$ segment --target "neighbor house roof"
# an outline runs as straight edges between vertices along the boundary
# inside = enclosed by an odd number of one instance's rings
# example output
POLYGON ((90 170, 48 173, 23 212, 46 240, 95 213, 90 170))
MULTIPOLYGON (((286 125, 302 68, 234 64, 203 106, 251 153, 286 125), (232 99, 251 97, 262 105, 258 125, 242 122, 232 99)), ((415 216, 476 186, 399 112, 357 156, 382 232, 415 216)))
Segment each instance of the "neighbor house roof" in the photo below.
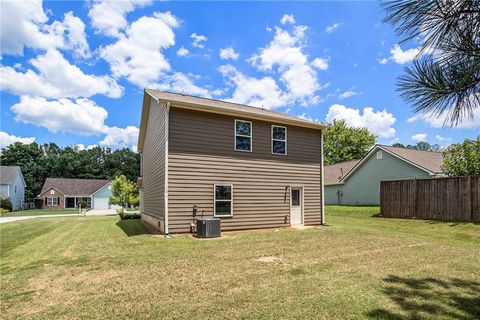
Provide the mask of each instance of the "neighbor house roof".
POLYGON ((145 89, 142 112, 142 116, 138 144, 138 150, 142 151, 146 127, 146 123, 148 115, 150 97, 158 101, 165 102, 169 102, 171 106, 220 114, 251 118, 266 121, 271 121, 283 124, 287 124, 321 130, 327 127, 323 124, 303 119, 278 112, 268 110, 268 105, 262 108, 244 105, 231 102, 223 101, 176 93, 157 91, 158 90, 145 89))
POLYGON ((404 148, 380 145, 381 148, 388 151, 401 158, 407 160, 428 171, 432 173, 439 174, 444 173, 441 167, 443 163, 443 152, 424 151, 404 148))
POLYGON ((358 159, 354 160, 337 163, 332 165, 325 166, 324 169, 324 181, 325 185, 336 184, 340 183, 341 179, 362 159, 358 159))
POLYGON ((362 165, 372 154, 378 150, 382 150, 416 167, 425 171, 431 175, 440 175, 444 173, 441 167, 443 162, 443 152, 426 151, 381 145, 375 145, 366 156, 356 163, 346 175, 344 175, 338 183, 342 183, 351 175, 362 166, 362 165))
POLYGON ((0 184, 4 185, 6 184, 10 184, 14 178, 18 171, 22 172, 19 166, 0 166, 0 184))
POLYGON ((43 186, 41 193, 42 194, 52 188, 54 188, 66 196, 90 196, 110 182, 109 180, 97 179, 78 179, 56 178, 47 178, 43 186))

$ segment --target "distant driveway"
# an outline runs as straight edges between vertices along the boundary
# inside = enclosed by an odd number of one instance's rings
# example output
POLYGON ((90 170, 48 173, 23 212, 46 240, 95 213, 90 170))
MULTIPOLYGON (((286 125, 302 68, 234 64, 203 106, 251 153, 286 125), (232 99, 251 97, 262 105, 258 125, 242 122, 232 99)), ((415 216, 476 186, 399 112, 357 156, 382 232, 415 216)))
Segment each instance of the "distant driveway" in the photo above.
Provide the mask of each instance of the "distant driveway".
POLYGON ((85 214, 88 216, 108 216, 117 215, 116 209, 91 209, 85 214))
POLYGON ((0 224, 3 223, 13 222, 18 221, 37 218, 42 218, 61 217, 79 217, 83 215, 77 214, 55 214, 53 215, 38 215, 22 216, 2 217, 0 217, 0 224))

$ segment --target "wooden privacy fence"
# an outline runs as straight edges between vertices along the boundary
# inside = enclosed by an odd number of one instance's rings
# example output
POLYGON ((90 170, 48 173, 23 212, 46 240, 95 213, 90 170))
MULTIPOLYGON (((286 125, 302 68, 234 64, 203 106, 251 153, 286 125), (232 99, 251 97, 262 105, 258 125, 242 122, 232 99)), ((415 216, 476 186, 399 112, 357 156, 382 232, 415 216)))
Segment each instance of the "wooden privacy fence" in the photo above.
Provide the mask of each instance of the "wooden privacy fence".
POLYGON ((400 218, 412 218, 436 220, 451 221, 467 221, 480 222, 480 176, 469 176, 467 177, 460 177, 425 179, 399 180, 391 181, 381 181, 380 186, 380 195, 381 215, 385 217, 400 218))

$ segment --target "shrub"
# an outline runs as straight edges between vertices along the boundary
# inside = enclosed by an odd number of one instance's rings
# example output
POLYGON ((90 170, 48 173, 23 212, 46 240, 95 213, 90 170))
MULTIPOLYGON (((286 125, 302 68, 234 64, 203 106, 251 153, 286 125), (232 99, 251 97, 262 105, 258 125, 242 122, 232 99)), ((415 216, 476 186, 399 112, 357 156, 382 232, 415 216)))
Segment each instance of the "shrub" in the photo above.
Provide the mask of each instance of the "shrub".
POLYGON ((6 198, 1 198, 0 196, 0 208, 1 208, 7 211, 12 211, 12 204, 10 200, 6 198))
POLYGON ((35 198, 37 199, 34 199, 34 204, 36 209, 42 209, 43 207, 43 203, 44 203, 43 199, 39 198, 35 198))
POLYGON ((84 200, 80 200, 77 202, 77 206, 82 209, 86 208, 87 206, 87 202, 84 200))

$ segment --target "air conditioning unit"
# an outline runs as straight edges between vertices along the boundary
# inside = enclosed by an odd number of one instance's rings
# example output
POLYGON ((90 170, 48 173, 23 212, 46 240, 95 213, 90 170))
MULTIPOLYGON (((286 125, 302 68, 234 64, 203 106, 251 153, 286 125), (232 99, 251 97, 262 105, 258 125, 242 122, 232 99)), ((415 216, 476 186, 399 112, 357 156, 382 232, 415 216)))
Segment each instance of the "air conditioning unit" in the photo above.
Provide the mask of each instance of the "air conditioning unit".
POLYGON ((221 220, 217 218, 200 218, 202 219, 197 219, 196 226, 196 233, 198 237, 203 237, 207 238, 220 237, 221 235, 221 220))

